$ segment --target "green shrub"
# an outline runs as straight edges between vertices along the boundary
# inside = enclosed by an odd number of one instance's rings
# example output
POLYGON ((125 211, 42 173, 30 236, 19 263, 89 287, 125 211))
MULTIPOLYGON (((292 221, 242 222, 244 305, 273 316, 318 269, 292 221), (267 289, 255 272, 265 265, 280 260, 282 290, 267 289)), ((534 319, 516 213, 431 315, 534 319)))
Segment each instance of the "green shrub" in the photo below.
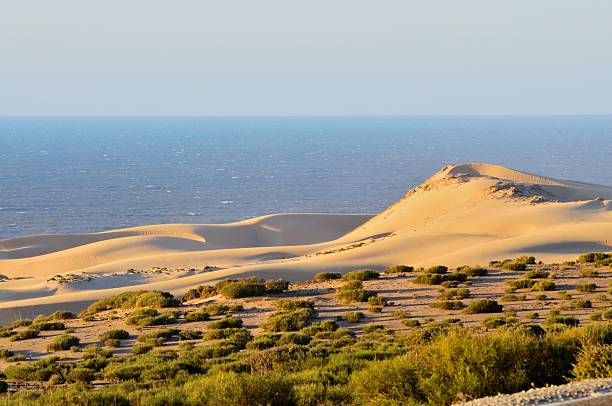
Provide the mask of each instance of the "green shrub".
POLYGON ((497 328, 502 326, 513 325, 518 323, 518 319, 514 318, 494 316, 495 317, 490 317, 486 318, 483 322, 483 325, 487 328, 497 328))
POLYGON ((542 270, 537 270, 529 271, 524 274, 524 277, 528 279, 540 279, 547 278, 550 274, 549 272, 542 270))
POLYGON ((501 302, 524 301, 526 300, 526 295, 522 295, 508 294, 503 296, 500 299, 501 302))
POLYGON ((278 279, 276 280, 267 280, 264 282, 264 286, 267 293, 271 294, 276 293, 281 293, 289 288, 289 282, 282 279, 278 279))
POLYGON ((573 376, 578 380, 600 378, 612 378, 612 344, 601 344, 586 342, 582 346, 579 352, 572 370, 573 376))
POLYGON ((502 269, 510 271, 521 272, 527 271, 527 267, 526 263, 518 262, 508 262, 503 264, 502 269))
POLYGON ((456 288, 454 289, 448 289, 440 291, 439 298, 442 300, 457 299, 461 299, 468 298, 470 295, 470 290, 465 288, 456 288))
POLYGON ((544 280, 538 280, 531 288, 531 290, 536 291, 549 291, 554 290, 555 286, 556 285, 552 282, 544 280))
POLYGON ((185 320, 188 322, 193 322, 206 321, 210 320, 210 314, 204 310, 202 309, 196 311, 188 313, 185 316, 185 320))
POLYGON ((488 273, 487 269, 483 268, 479 266, 470 267, 470 266, 459 267, 458 270, 459 272, 464 273, 468 276, 471 277, 477 277, 486 276, 488 273))
POLYGON ((257 296, 262 296, 266 294, 266 289, 263 280, 256 277, 244 279, 230 279, 217 283, 216 288, 219 293, 228 298, 232 299, 257 296))
POLYGON ((385 330, 385 327, 382 325, 380 324, 371 323, 364 325, 363 328, 364 333, 372 333, 372 332, 385 330))
POLYGON ((380 277, 380 273, 367 269, 362 269, 360 270, 355 270, 347 273, 342 276, 342 279, 346 281, 362 281, 376 279, 380 277))
POLYGON ((578 263, 592 263, 603 262, 612 257, 610 254, 598 252, 592 252, 594 253, 581 254, 577 260, 578 263))
POLYGON ((544 323, 547 325, 561 324, 569 326, 578 326, 580 321, 576 318, 571 316, 566 316, 550 314, 545 320, 544 323))
POLYGON ((577 290, 582 293, 591 292, 595 290, 596 290, 597 286, 595 283, 580 283, 582 284, 577 284, 576 289, 577 290))
POLYGON ((89 383, 96 379, 96 371, 92 369, 88 368, 82 368, 78 367, 70 370, 66 378, 67 382, 74 383, 80 382, 85 383, 89 383))
POLYGON ((18 341, 37 338, 39 335, 39 330, 33 329, 27 329, 25 330, 19 331, 10 337, 10 341, 18 341))
POLYGON ((238 318, 231 317, 227 317, 210 323, 205 327, 212 330, 216 329, 237 328, 242 327, 243 323, 242 319, 238 318))
POLYGON ((134 355, 138 355, 145 354, 151 351, 154 347, 153 345, 147 344, 135 344, 132 348, 132 352, 134 355))
POLYGON ((207 285, 202 285, 195 288, 189 289, 183 296, 181 300, 184 302, 190 301, 196 299, 204 298, 208 298, 214 296, 218 294, 216 287, 207 285))
POLYGON ((53 351, 68 350, 72 347, 79 345, 80 341, 78 338, 70 335, 62 335, 55 337, 53 341, 47 345, 47 351, 53 351))
POLYGON ((367 302, 369 298, 376 295, 376 293, 369 291, 364 289, 361 281, 348 281, 345 285, 341 286, 337 289, 337 300, 343 303, 362 302, 367 302))
POLYGON ((448 273, 448 267, 441 265, 437 265, 431 267, 426 270, 426 273, 431 274, 444 274, 448 273))
POLYGON ((355 311, 357 312, 353 312, 345 313, 342 317, 343 319, 351 323, 357 323, 361 321, 361 320, 364 316, 365 315, 361 312, 355 311))
POLYGON ((572 300, 571 304, 570 302, 570 307, 573 309, 588 308, 592 308, 592 302, 589 300, 575 299, 577 300, 572 300))
POLYGON ((152 307, 156 308, 175 307, 180 305, 180 301, 169 293, 160 291, 140 291, 136 292, 125 292, 121 294, 98 300, 81 313, 81 317, 94 315, 102 311, 121 308, 128 309, 142 307, 152 307))
POLYGON ((135 311, 126 320, 126 324, 131 325, 135 325, 141 327, 160 325, 174 324, 178 322, 177 321, 172 313, 159 313, 156 309, 150 308, 140 308, 135 311))
POLYGON ((413 283, 423 285, 437 285, 441 284, 444 280, 443 275, 437 274, 425 274, 421 275, 418 275, 413 281, 413 283))
POLYGON ((99 341, 105 342, 106 340, 111 339, 125 339, 129 338, 130 334, 126 330, 120 329, 114 329, 106 331, 98 336, 99 341))
POLYGON ((178 334, 179 341, 190 340, 197 340, 202 338, 203 337, 203 333, 199 331, 193 330, 181 330, 178 334))
POLYGON ((402 324, 407 327, 412 328, 420 326, 420 324, 419 320, 415 319, 406 319, 402 321, 402 324))
POLYGON ((495 300, 485 299, 480 299, 482 300, 477 300, 470 303, 468 305, 465 309, 464 312, 468 314, 485 313, 495 313, 502 312, 503 306, 498 304, 495 300))
POLYGON ((278 311, 291 311, 299 309, 306 308, 314 310, 315 308, 315 304, 312 300, 296 299, 283 299, 275 302, 275 306, 278 311))
POLYGON ((443 280, 444 281, 452 281, 463 282, 467 279, 467 275, 464 273, 456 272, 454 273, 450 273, 443 275, 442 274, 443 280))
POLYGON ((395 265, 389 267, 385 269, 384 273, 388 274, 407 273, 415 271, 413 266, 401 265, 395 265))
POLYGON ((119 339, 114 339, 110 338, 103 341, 105 347, 114 348, 119 348, 121 345, 121 343, 119 339))
POLYGON ((340 279, 343 275, 339 273, 329 272, 321 272, 316 274, 315 273, 314 280, 317 281, 324 281, 340 279))
POLYGON ((599 276, 599 272, 593 269, 581 269, 580 268, 579 273, 582 277, 594 278, 599 276))
POLYGON ((430 305, 431 307, 444 310, 460 310, 464 308, 466 306, 460 301, 447 300, 445 301, 440 301, 432 302, 430 305))
POLYGON ((301 308, 291 311, 284 311, 273 313, 262 325, 263 328, 269 331, 277 332, 282 331, 297 331, 306 326, 310 319, 316 315, 316 311, 310 308, 301 308))
POLYGON ((54 331, 63 330, 66 328, 64 323, 62 322, 54 322, 44 321, 42 322, 37 322, 33 323, 30 327, 30 329, 32 329, 40 331, 54 331))

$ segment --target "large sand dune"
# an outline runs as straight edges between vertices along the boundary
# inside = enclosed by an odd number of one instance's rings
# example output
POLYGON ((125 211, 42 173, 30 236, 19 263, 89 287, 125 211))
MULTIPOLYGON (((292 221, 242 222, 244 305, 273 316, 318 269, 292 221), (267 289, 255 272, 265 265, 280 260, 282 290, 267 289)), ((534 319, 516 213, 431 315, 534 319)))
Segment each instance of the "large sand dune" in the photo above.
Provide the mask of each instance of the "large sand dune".
POLYGON ((33 236, 0 241, 0 273, 10 278, 0 283, 0 308, 4 314, 31 314, 59 308, 77 309, 89 301, 125 290, 142 289, 160 289, 180 293, 191 287, 223 278, 256 275, 297 280, 311 278, 314 273, 324 270, 346 271, 358 267, 380 268, 401 263, 416 265, 445 264, 450 266, 485 263, 491 260, 529 254, 548 262, 572 259, 585 251, 612 251, 612 187, 547 178, 489 164, 462 164, 444 168, 377 216, 359 215, 285 214, 266 216, 224 225, 156 225, 89 234, 33 236), (149 270, 153 267, 169 268, 164 270, 149 270))

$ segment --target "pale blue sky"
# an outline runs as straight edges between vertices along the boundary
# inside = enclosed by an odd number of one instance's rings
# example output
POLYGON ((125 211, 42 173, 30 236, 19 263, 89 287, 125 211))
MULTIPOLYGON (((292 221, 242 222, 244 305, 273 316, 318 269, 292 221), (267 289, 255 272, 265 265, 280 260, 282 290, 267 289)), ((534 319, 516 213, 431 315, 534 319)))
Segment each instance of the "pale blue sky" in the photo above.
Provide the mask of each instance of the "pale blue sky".
POLYGON ((0 115, 270 115, 453 114, 583 114, 612 113, 612 0, 408 1, 311 0, 205 1, 106 0, 102 1, 66 0, 0 0, 0 115))

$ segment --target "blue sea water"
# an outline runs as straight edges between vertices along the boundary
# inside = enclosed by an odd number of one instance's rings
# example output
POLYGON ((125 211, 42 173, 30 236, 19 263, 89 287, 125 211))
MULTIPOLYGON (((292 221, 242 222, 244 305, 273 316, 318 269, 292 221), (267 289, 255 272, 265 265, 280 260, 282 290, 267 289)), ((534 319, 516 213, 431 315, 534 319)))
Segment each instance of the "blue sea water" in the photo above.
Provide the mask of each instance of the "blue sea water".
POLYGON ((33 234, 96 231, 145 224, 168 223, 211 223, 228 222, 275 212, 323 212, 372 213, 380 211, 446 164, 477 161, 495 163, 548 176, 612 185, 612 116, 579 116, 521 117, 496 117, 205 117, 61 118, 0 118, 0 239, 33 234))

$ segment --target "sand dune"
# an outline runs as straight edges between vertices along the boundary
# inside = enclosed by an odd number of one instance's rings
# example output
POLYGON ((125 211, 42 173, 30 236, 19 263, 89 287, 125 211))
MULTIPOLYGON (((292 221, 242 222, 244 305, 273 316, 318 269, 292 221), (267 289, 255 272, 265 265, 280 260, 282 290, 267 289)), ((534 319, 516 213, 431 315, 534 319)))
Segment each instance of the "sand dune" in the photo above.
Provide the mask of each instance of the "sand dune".
POLYGON ((612 251, 612 187, 542 177, 491 164, 463 164, 445 167, 377 216, 359 215, 287 214, 266 216, 224 225, 188 225, 182 224, 147 226, 89 234, 35 236, 0 241, 0 273, 11 278, 0 283, 0 308, 7 312, 36 312, 56 308, 77 307, 102 296, 133 289, 160 289, 181 293, 195 285, 230 277, 256 275, 297 280, 311 278, 313 274, 322 270, 346 271, 358 267, 380 268, 399 263, 418 265, 445 264, 450 266, 483 263, 495 259, 531 254, 549 263, 569 259, 587 251, 612 251), (150 271, 155 266, 169 268, 162 272, 150 271), (140 270, 127 274, 129 268, 140 270))

